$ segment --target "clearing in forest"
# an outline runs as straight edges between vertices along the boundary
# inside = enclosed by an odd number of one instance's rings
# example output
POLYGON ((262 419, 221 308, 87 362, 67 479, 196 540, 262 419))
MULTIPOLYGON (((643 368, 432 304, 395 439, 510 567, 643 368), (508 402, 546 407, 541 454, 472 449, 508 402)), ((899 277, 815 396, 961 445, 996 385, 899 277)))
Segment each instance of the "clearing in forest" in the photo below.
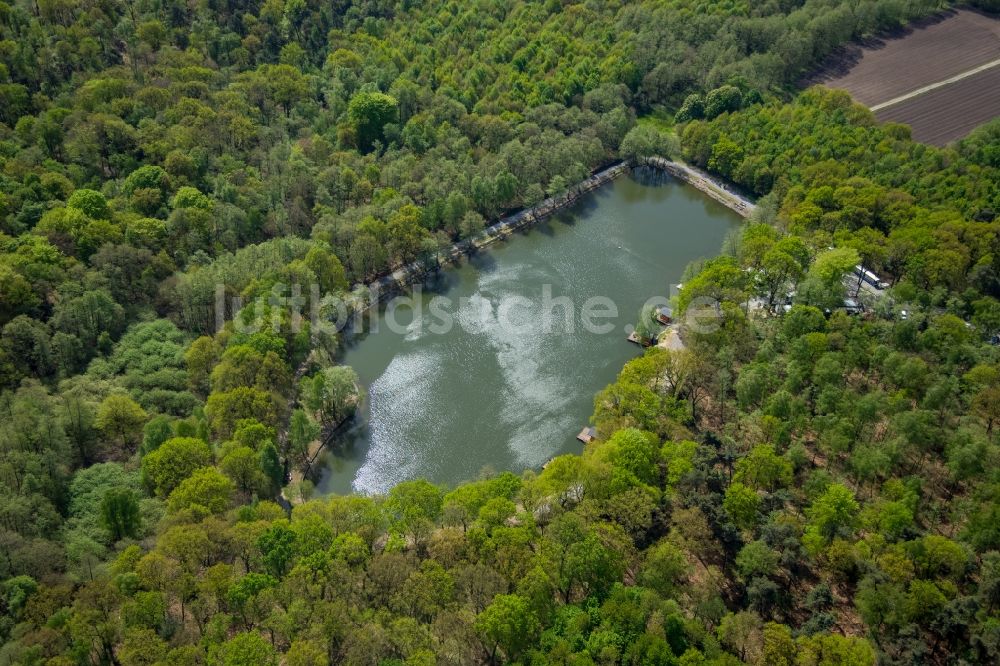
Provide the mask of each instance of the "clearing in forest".
POLYGON ((964 136, 975 127, 1000 115, 1000 20, 967 9, 948 13, 926 21, 913 24, 899 35, 873 40, 847 48, 837 58, 809 81, 848 91, 856 100, 870 107, 880 121, 893 121, 911 125, 915 140, 940 146, 964 136))

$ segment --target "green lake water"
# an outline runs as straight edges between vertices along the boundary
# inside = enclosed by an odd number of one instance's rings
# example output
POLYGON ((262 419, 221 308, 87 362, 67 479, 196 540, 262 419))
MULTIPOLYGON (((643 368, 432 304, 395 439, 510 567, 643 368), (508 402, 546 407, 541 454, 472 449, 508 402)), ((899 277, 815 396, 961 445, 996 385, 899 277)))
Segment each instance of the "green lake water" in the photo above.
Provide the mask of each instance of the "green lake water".
MULTIPOLYGON (((318 489, 324 492, 382 493, 401 481, 420 477, 450 485, 478 477, 483 469, 519 471, 540 466, 557 454, 582 451, 576 435, 589 422, 595 394, 614 380, 624 363, 641 351, 626 340, 626 332, 649 297, 667 297, 690 260, 717 255, 725 235, 741 222, 737 215, 695 189, 658 172, 643 170, 622 177, 585 196, 577 205, 474 256, 460 267, 443 271, 417 293, 413 304, 372 313, 368 331, 348 338, 340 361, 355 368, 368 395, 354 423, 338 434, 325 458, 318 489), (590 318, 591 323, 613 328, 609 333, 585 330, 583 308, 592 297, 607 297, 617 306, 617 317, 590 318), (572 332, 564 315, 573 309, 572 332), (572 305, 552 305, 567 296, 572 305)), ((607 312, 593 300, 591 312, 607 312)))

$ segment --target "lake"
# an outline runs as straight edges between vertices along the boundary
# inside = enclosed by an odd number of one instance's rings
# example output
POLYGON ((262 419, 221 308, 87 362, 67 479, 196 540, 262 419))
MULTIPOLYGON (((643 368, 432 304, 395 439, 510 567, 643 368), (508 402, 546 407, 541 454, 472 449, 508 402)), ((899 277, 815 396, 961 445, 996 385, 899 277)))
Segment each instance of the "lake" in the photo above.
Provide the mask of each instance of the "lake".
POLYGON ((583 450, 575 435, 589 422, 595 394, 613 381, 625 363, 641 351, 625 339, 643 304, 651 297, 667 297, 690 260, 717 255, 726 234, 742 222, 738 215, 698 191, 658 171, 639 169, 583 197, 576 205, 475 255, 461 266, 443 271, 415 292, 410 303, 371 313, 369 330, 347 337, 340 362, 355 368, 368 397, 352 425, 339 433, 325 458, 318 489, 323 492, 382 493, 403 480, 421 478, 450 485, 478 477, 484 469, 520 471, 541 466, 554 455, 583 450), (617 307, 617 316, 609 316, 608 301, 617 307))

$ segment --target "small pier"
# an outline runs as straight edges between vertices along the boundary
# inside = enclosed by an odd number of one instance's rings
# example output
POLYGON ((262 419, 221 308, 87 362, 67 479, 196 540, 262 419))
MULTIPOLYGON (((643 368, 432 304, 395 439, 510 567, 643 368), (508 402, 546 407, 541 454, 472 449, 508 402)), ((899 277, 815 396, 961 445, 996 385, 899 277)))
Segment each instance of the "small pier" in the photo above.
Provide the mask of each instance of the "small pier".
POLYGON ((585 444, 590 442, 596 438, 596 429, 593 427, 584 427, 577 436, 576 439, 584 443, 585 444))
POLYGON ((649 339, 644 339, 639 337, 635 331, 632 331, 627 337, 628 341, 641 346, 642 347, 649 347, 654 343, 649 339))

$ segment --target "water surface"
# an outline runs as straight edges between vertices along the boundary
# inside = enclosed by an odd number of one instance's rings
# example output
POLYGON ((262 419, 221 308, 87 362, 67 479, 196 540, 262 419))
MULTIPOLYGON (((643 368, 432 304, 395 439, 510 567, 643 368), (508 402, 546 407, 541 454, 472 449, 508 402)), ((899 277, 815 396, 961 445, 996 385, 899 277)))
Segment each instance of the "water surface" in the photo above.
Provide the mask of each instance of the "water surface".
POLYGON ((583 198, 576 206, 473 257, 461 267, 441 272, 416 295, 413 306, 381 311, 372 317, 377 329, 352 337, 345 345, 342 362, 355 368, 369 396, 353 426, 338 435, 319 484, 320 491, 382 493, 400 481, 420 477, 450 485, 477 477, 484 468, 515 471, 540 466, 555 455, 582 450, 575 436, 589 422, 595 394, 615 379, 623 364, 640 350, 625 340, 626 328, 635 322, 639 308, 652 296, 667 296, 689 260, 716 255, 726 233, 741 221, 737 215, 700 192, 665 175, 645 170, 620 178, 583 198), (584 330, 581 311, 588 298, 609 297, 617 306, 617 316, 591 321, 613 324, 613 331, 605 334, 584 330), (573 302, 573 333, 563 332, 564 307, 543 307, 546 288, 553 298, 567 297, 573 302), (446 319, 428 309, 434 297, 449 298, 454 324, 447 333, 437 333, 446 319), (386 316, 398 324, 395 332, 387 325, 386 316), (504 315, 514 326, 497 325, 504 315), (545 310, 552 313, 546 328, 545 310))

